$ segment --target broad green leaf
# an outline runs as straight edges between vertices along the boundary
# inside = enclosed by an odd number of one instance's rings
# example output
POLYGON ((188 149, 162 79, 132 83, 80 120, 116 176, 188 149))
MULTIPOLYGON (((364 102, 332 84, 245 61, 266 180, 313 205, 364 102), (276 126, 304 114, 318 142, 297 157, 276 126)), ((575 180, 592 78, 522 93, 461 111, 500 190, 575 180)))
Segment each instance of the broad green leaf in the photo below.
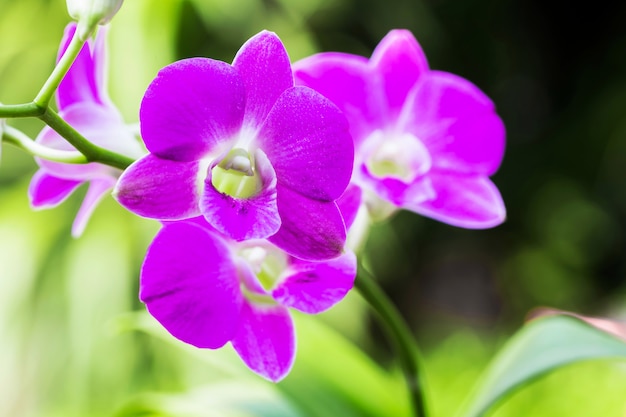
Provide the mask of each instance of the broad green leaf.
POLYGON ((595 359, 619 359, 626 360, 626 342, 606 333, 576 318, 561 316, 551 316, 533 321, 520 330, 504 347, 488 368, 477 388, 458 416, 463 417, 476 417, 483 416, 508 395, 540 376, 557 368, 580 361, 595 359))
POLYGON ((335 331, 321 323, 317 317, 298 314, 294 314, 298 337, 298 354, 293 370, 285 380, 278 384, 278 388, 287 393, 311 417, 341 416, 346 417, 384 417, 391 416, 398 417, 410 415, 408 395, 401 379, 396 375, 391 375, 376 364, 360 349, 335 331))
POLYGON ((238 380, 217 383, 180 394, 150 394, 142 395, 126 405, 117 413, 115 417, 145 417, 149 416, 158 417, 302 417, 274 386, 256 381, 245 381, 238 380))
MULTIPOLYGON (((308 417, 340 416, 345 417, 386 417, 391 415, 398 417, 409 415, 409 405, 406 390, 397 375, 391 375, 378 366, 354 345, 336 332, 321 323, 317 317, 311 317, 295 313, 294 317, 298 336, 298 350, 294 368, 286 378, 274 387, 286 396, 308 417)), ((146 313, 135 313, 122 316, 117 320, 119 330, 139 330, 175 346, 193 358, 198 359, 208 365, 210 370, 217 372, 223 377, 235 378, 244 385, 252 381, 272 387, 275 385, 262 380, 247 369, 229 346, 216 350, 204 350, 189 346, 173 338, 146 313)), ((216 377, 208 372, 207 379, 216 377)))

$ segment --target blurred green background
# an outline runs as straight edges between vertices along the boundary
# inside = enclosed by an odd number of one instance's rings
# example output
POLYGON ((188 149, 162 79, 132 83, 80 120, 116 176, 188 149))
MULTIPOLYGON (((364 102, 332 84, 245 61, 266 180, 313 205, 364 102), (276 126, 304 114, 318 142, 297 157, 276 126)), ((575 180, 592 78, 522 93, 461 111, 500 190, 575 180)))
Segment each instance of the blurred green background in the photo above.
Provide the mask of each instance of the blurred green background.
MULTIPOLYGON (((493 99, 507 127, 507 148, 503 166, 494 177, 508 207, 507 223, 488 231, 461 230, 404 212, 374 229, 366 249, 376 275, 410 322, 425 350, 435 416, 449 416, 455 410, 496 348, 522 324, 529 310, 545 306, 626 320, 626 26, 626 3, 576 6, 568 1, 486 0, 127 0, 110 26, 110 94, 129 123, 136 122, 139 103, 146 87, 160 67, 183 57, 206 56, 230 62, 242 43, 263 28, 279 33, 293 61, 319 51, 338 50, 369 56, 380 39, 392 28, 409 28, 421 43, 433 68, 453 72, 473 81, 493 99)), ((68 234, 84 190, 55 210, 32 212, 25 193, 36 164, 21 151, 3 145, 0 169, 0 416, 77 416, 144 415, 200 416, 295 415, 345 416, 404 415, 407 404, 384 337, 356 293, 320 319, 348 337, 346 341, 307 320, 298 323, 300 349, 294 372, 277 388, 251 375, 229 350, 199 353, 174 342, 145 317, 137 297, 137 275, 146 248, 158 226, 124 212, 110 197, 97 209, 83 237, 74 241, 68 234), (392 375, 379 374, 378 366, 353 351, 350 342, 362 348, 392 375), (262 404, 278 402, 284 408, 264 410, 262 404), (249 395, 250 408, 242 407, 241 393, 249 395), (345 373, 354 359, 354 374, 345 373)), ((50 73, 64 26, 69 20, 62 0, 0 0, 0 103, 30 102, 50 73)), ((564 369, 524 390, 498 411, 495 416, 622 416, 626 415, 626 368, 596 361, 564 369)), ((34 137, 43 126, 37 120, 13 120, 9 122, 34 137)))

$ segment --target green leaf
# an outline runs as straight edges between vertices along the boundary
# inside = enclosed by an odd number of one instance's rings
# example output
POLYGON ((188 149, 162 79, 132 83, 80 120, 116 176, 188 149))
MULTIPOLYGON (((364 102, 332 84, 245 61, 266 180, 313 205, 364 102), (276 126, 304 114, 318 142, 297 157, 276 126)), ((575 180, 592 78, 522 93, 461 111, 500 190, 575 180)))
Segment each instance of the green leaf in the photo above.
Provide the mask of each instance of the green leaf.
POLYGON ((239 380, 216 383, 183 393, 173 394, 146 394, 138 397, 124 406, 116 415, 116 417, 255 417, 303 417, 285 398, 274 386, 257 381, 244 381, 239 380))
POLYGON ((463 417, 476 417, 484 415, 506 397, 533 380, 557 368, 580 361, 595 359, 619 359, 626 360, 626 342, 625 342, 578 319, 562 316, 551 316, 532 321, 520 330, 504 347, 491 363, 478 386, 458 416, 463 417))
POLYGON ((340 416, 345 417, 400 417, 410 415, 410 407, 406 390, 398 374, 390 374, 374 362, 360 349, 337 332, 320 322, 317 317, 294 313, 298 337, 298 352, 293 370, 277 387, 288 395, 310 417, 340 416))

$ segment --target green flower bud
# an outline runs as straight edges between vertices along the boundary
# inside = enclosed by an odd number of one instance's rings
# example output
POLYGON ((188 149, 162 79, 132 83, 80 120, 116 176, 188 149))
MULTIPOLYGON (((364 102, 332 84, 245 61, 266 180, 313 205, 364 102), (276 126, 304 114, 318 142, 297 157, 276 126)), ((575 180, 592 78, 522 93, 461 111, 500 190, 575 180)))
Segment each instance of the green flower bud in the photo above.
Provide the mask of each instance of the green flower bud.
POLYGON ((123 0, 67 0, 67 5, 68 11, 71 17, 79 22, 86 23, 89 27, 93 24, 98 24, 103 25, 109 22, 121 7, 123 0))

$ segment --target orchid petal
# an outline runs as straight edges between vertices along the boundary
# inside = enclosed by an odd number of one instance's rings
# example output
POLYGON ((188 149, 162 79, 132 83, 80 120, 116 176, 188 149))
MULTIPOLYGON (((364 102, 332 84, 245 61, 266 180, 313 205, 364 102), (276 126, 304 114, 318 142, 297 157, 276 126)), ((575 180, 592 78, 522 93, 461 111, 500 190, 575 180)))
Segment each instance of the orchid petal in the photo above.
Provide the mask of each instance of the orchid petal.
POLYGON ((471 82, 453 74, 436 71, 432 71, 421 80, 413 95, 411 102, 407 104, 410 108, 411 117, 407 122, 406 128, 423 142, 429 150, 435 167, 467 173, 476 173, 490 175, 496 172, 503 158, 505 142, 505 129, 501 118, 496 114, 493 102, 471 82))
POLYGON ((334 104, 320 94, 307 87, 294 87, 285 91, 279 98, 259 133, 259 143, 272 163, 279 183, 296 190, 301 194, 319 200, 334 200, 342 194, 350 180, 354 154, 354 148, 345 117, 334 104))
POLYGON ((81 206, 72 226, 72 236, 76 238, 81 236, 83 233, 88 221, 100 200, 114 187, 116 180, 112 178, 95 179, 91 181, 88 190, 81 206))
POLYGON ((380 109, 384 112, 388 111, 387 123, 393 123, 399 117, 409 92, 421 76, 428 72, 428 63, 421 47, 410 31, 406 30, 391 30, 379 43, 372 55, 370 63, 375 72, 379 75, 386 108, 380 109))
MULTIPOLYGON (((94 144, 128 156, 137 157, 142 155, 141 147, 130 131, 124 124, 122 118, 116 110, 91 103, 78 103, 69 107, 59 114, 79 132, 94 144)), ((53 162, 42 159, 37 159, 38 164, 52 174, 61 178, 77 180, 89 180, 95 178, 110 177, 119 173, 119 171, 98 163, 80 164, 70 164, 53 162)), ((41 144, 55 149, 66 150, 76 150, 73 146, 52 129, 46 126, 37 137, 36 141, 41 144)))
POLYGON ((290 266, 288 277, 273 290, 272 295, 276 301, 285 306, 293 308, 309 314, 315 314, 325 311, 343 299, 353 286, 356 275, 356 256, 350 251, 338 257, 327 261, 317 262, 311 262, 294 260, 290 266))
POLYGON ((232 342, 234 348, 244 362, 252 371, 273 382, 278 382, 286 376, 292 367, 295 359, 296 342, 293 323, 288 311, 285 307, 278 305, 262 305, 245 302, 241 311, 241 319, 239 329, 232 342))
POLYGON ((204 193, 200 201, 200 208, 207 221, 218 230, 228 236, 238 241, 257 238, 262 239, 274 234, 280 226, 281 222, 277 205, 276 175, 272 166, 265 155, 261 150, 257 150, 255 155, 256 169, 261 181, 261 188, 257 195, 246 198, 237 198, 221 192, 212 185, 212 166, 209 168, 204 187, 204 193))
POLYGON ((500 224, 505 220, 506 212, 502 198, 497 188, 488 178, 476 175, 470 176, 456 175, 448 173, 431 173, 429 177, 436 194, 434 199, 416 204, 407 203, 403 207, 423 215, 451 225, 466 228, 478 229, 494 227, 500 224))
POLYGON ((356 218, 359 209, 363 198, 361 188, 351 183, 340 198, 336 200, 336 202, 344 220, 346 228, 348 231, 356 218))
POLYGON ((173 336, 196 347, 216 349, 222 346, 234 337, 240 322, 240 313, 243 300, 239 287, 236 268, 230 257, 229 250, 221 239, 190 223, 181 222, 165 225, 155 238, 148 251, 141 271, 140 284, 140 300, 145 303, 148 310, 173 336))
POLYGON ((371 79, 372 75, 367 59, 363 57, 349 54, 332 52, 316 54, 297 62, 293 65, 295 84, 309 87, 317 91, 330 100, 342 110, 348 120, 352 136, 356 144, 381 125, 380 116, 376 111, 377 107, 376 98, 371 95, 369 80, 371 79))
POLYGON ((199 205, 200 193, 197 185, 200 180, 199 162, 174 162, 149 154, 131 165, 121 176, 113 192, 114 196, 120 204, 132 212, 140 216, 162 220, 178 220, 193 217, 200 215, 199 205))
POLYGON ((281 41, 273 32, 263 31, 248 40, 238 52, 232 64, 243 79, 246 91, 246 107, 244 119, 244 126, 256 131, 265 119, 279 96, 294 84, 289 58, 281 41))
MULTIPOLYGON (((83 47, 63 79, 59 85, 56 96, 58 106, 61 110, 74 103, 87 102, 101 104, 105 104, 102 98, 97 79, 97 73, 99 70, 94 61, 96 58, 92 54, 92 44, 89 40, 83 47)), ((76 23, 71 23, 66 26, 57 61, 65 53, 73 37, 76 30, 76 23)), ((104 36, 99 33, 98 37, 104 36)), ((102 49, 97 52, 102 53, 102 49)))
POLYGON ((306 260, 322 260, 334 258, 342 253, 346 237, 346 231, 341 214, 335 202, 324 202, 310 199, 288 188, 278 185, 278 208, 281 219, 281 226, 277 233, 268 238, 269 241, 293 256, 306 260))
POLYGON ((192 58, 175 62, 163 68, 149 86, 142 101, 140 109, 141 134, 148 149, 161 158, 179 161, 188 161, 200 159, 209 152, 216 151, 219 145, 230 140, 239 131, 243 119, 246 94, 243 81, 235 69, 226 63, 206 58, 192 58))
POLYGON ((81 185, 80 181, 69 180, 58 178, 49 174, 44 170, 39 169, 34 175, 29 186, 28 193, 32 208, 45 209, 55 207, 69 197, 69 195, 81 185))
POLYGON ((408 183, 394 177, 385 177, 381 178, 374 175, 370 172, 364 163, 361 167, 361 173, 368 184, 379 197, 397 206, 402 206, 407 204, 414 205, 431 199, 435 197, 435 192, 433 189, 429 176, 420 176, 408 183))

